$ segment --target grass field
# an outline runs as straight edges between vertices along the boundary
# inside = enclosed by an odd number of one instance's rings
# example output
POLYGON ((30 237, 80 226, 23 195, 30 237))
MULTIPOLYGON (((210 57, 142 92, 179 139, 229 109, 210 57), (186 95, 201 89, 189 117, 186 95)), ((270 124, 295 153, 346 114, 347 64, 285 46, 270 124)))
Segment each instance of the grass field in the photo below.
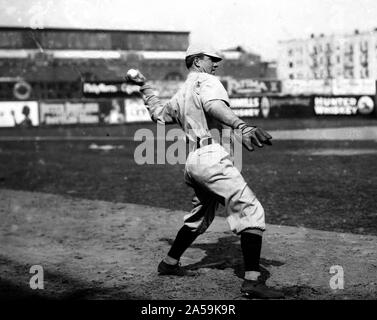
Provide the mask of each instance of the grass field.
MULTIPOLYGON (((325 230, 377 235, 377 204, 376 200, 377 180, 377 141, 275 141, 273 146, 251 153, 243 153, 243 175, 266 209, 266 223, 308 227, 325 230)), ((65 129, 59 128, 37 129, 22 132, 9 129, 0 129, 0 136, 40 135, 78 135, 93 136, 93 140, 84 141, 34 142, 0 141, 0 188, 46 192, 90 199, 98 199, 119 202, 128 202, 175 209, 190 210, 193 191, 183 183, 183 165, 135 165, 133 154, 137 143, 130 141, 95 141, 96 137, 105 136, 109 137, 123 135, 132 136, 132 132, 141 125, 133 125, 128 127, 75 128, 65 129), (88 148, 93 142, 98 145, 109 144, 121 147, 110 151, 92 150, 88 148)), ((312 120, 260 120, 256 122, 267 129, 328 128, 346 126, 363 126, 376 125, 376 120, 344 119, 344 123, 334 119, 317 121, 312 120)), ((219 210, 219 215, 223 215, 223 211, 219 210)))
MULTIPOLYGON (((102 137, 121 136, 132 136, 135 131, 142 127, 148 128, 154 130, 156 126, 152 123, 130 123, 126 125, 104 126, 85 125, 79 127, 72 125, 68 126, 36 127, 26 130, 20 130, 13 128, 0 128, 0 138, 3 136, 87 136, 98 136, 102 137)), ((256 118, 245 120, 250 124, 260 126, 268 130, 304 129, 317 128, 329 128, 350 127, 373 126, 377 126, 377 118, 364 118, 360 117, 354 118, 344 117, 309 118, 285 119, 262 119, 256 118)), ((168 126, 174 128, 179 126, 168 126)))

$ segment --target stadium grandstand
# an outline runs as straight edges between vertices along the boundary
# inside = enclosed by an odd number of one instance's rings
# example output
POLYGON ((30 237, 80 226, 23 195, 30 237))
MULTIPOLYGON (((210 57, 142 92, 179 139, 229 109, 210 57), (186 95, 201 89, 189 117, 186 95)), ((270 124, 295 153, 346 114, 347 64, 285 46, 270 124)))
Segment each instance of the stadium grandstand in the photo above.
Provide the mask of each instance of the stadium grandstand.
MULTIPOLYGON (((181 31, 154 31, 75 29, 64 29, 52 28, 40 29, 5 27, 0 27, 0 99, 8 100, 14 97, 14 84, 22 80, 29 84, 33 89, 28 98, 37 99, 75 98, 81 97, 81 81, 122 81, 126 69, 131 67, 140 68, 147 77, 152 80, 181 81, 185 78, 187 71, 184 64, 184 55, 189 43, 189 32, 181 31)), ((240 47, 223 51, 226 59, 219 73, 221 77, 246 78, 272 78, 276 77, 274 68, 261 61, 260 56, 245 51, 240 47)), ((26 89, 27 85, 18 90, 26 89)))
MULTIPOLYGON (((178 89, 187 74, 184 58, 190 39, 190 32, 184 31, 113 30, 51 28, 37 29, 17 27, 0 27, 0 127, 9 127, 18 126, 22 123, 28 123, 34 126, 92 124, 116 124, 151 121, 140 95, 138 87, 125 83, 124 76, 129 68, 139 68, 152 83, 162 101, 170 98, 178 89), (26 112, 30 119, 25 120, 26 112)), ((279 93, 281 86, 276 77, 275 67, 262 61, 259 55, 249 52, 240 47, 221 50, 225 59, 217 74, 231 97, 237 98, 241 96, 246 99, 232 101, 239 114, 245 116, 256 116, 260 115, 259 100, 249 99, 251 93, 258 95, 279 93)))

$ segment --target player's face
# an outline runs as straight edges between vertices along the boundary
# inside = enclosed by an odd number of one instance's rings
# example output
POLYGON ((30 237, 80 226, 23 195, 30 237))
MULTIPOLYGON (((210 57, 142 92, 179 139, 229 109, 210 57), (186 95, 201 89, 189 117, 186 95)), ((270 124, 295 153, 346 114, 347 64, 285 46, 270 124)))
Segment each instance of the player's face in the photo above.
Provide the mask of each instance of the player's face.
POLYGON ((219 60, 215 58, 208 56, 205 55, 201 61, 201 71, 210 74, 215 74, 216 70, 217 69, 219 64, 219 60))

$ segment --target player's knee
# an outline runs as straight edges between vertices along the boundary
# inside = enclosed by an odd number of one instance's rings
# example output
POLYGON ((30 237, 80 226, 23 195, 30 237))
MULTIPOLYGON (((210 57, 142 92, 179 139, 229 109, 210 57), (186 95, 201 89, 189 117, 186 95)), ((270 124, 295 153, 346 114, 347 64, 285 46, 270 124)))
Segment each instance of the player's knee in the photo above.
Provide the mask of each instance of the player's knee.
POLYGON ((227 221, 232 231, 237 234, 241 232, 246 229, 252 229, 265 230, 265 215, 263 207, 257 199, 254 199, 253 204, 244 208, 239 212, 234 213, 228 216, 227 221))

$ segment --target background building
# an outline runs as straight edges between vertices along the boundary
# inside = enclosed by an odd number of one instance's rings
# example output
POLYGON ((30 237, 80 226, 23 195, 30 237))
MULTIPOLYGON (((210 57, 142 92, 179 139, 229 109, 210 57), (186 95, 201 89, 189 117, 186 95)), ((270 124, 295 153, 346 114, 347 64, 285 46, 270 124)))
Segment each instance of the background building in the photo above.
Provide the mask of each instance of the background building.
POLYGON ((326 36, 322 34, 318 36, 312 35, 307 39, 283 41, 279 43, 279 57, 277 63, 277 73, 278 79, 282 81, 282 93, 295 95, 300 94, 321 94, 336 95, 341 94, 372 95, 376 94, 377 65, 377 29, 371 31, 362 33, 357 30, 352 34, 332 35, 326 36))
POLYGON ((232 77, 236 79, 248 79, 252 78, 257 79, 277 79, 276 70, 276 66, 274 62, 269 62, 263 61, 261 56, 255 53, 249 52, 239 45, 238 47, 221 50, 225 58, 221 68, 218 71, 218 75, 226 77, 232 77))
POLYGON ((288 89, 293 84, 306 83, 314 90, 321 91, 317 93, 350 93, 371 94, 375 92, 375 81, 377 78, 377 29, 367 32, 360 32, 357 30, 352 34, 332 35, 326 36, 322 34, 317 36, 313 35, 307 39, 283 41, 279 43, 279 56, 277 64, 277 70, 278 78, 283 81, 283 87, 288 89))
POLYGON ((280 79, 333 79, 337 78, 352 79, 373 79, 377 78, 377 29, 372 31, 360 33, 356 30, 353 34, 341 35, 332 35, 328 36, 322 35, 317 36, 313 35, 308 39, 296 40, 292 40, 280 42, 280 48, 278 62, 278 75, 280 79))

